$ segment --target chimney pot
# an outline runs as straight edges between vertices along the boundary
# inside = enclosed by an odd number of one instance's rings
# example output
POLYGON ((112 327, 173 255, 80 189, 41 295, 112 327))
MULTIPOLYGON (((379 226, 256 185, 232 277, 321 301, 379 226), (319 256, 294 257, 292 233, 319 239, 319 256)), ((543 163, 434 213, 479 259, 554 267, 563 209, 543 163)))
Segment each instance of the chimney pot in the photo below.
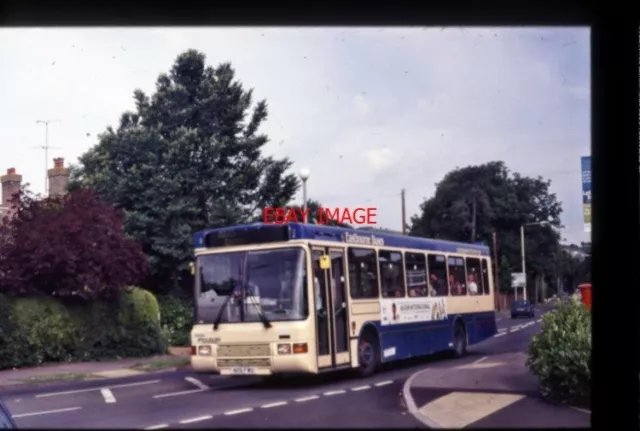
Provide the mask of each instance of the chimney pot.
POLYGON ((57 168, 63 168, 64 166, 64 158, 54 158, 54 167, 57 168))
POLYGON ((8 168, 7 170, 7 174, 10 175, 15 174, 15 168, 8 168))

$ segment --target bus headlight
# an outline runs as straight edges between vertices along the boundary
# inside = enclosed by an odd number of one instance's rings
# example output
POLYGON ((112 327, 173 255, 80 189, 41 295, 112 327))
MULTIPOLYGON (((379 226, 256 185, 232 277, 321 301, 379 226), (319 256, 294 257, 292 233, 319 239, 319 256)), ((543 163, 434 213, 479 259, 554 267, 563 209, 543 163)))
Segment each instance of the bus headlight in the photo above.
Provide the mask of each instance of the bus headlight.
POLYGON ((282 355, 291 354, 291 345, 289 344, 278 344, 277 347, 277 351, 279 355, 282 355))
POLYGON ((211 346, 205 345, 201 345, 199 346, 198 347, 198 355, 203 356, 211 356, 212 354, 212 350, 211 346))

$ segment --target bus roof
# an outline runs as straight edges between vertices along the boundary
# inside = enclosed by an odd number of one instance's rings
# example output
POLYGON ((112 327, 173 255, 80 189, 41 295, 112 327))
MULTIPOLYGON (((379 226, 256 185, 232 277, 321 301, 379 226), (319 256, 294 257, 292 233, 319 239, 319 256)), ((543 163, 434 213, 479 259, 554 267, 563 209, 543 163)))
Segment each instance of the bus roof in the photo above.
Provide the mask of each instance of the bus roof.
POLYGON ((274 224, 254 223, 199 231, 194 234, 194 244, 196 248, 207 247, 218 247, 234 245, 255 244, 305 239, 346 243, 354 246, 361 245, 373 245, 455 253, 476 254, 489 256, 490 252, 488 247, 481 243, 474 244, 416 237, 387 233, 380 233, 373 231, 324 225, 292 223, 284 224, 274 224))

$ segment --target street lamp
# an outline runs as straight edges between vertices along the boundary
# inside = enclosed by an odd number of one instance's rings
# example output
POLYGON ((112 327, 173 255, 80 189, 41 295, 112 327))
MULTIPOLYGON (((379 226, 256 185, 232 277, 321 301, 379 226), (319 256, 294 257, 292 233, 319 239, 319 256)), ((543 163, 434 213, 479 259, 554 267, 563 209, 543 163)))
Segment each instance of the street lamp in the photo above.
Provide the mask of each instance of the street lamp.
MULTIPOLYGON (((303 191, 303 211, 306 215, 307 203, 307 181, 310 175, 310 170, 307 168, 303 168, 299 171, 299 175, 302 181, 303 191)), ((306 222, 306 217, 305 215, 304 222, 305 224, 306 222)))
POLYGON ((524 228, 530 226, 543 226, 551 224, 549 221, 541 221, 537 222, 528 223, 521 225, 520 231, 521 241, 521 252, 522 268, 522 272, 524 277, 523 294, 525 301, 527 298, 527 279, 526 275, 525 254, 525 243, 524 228))

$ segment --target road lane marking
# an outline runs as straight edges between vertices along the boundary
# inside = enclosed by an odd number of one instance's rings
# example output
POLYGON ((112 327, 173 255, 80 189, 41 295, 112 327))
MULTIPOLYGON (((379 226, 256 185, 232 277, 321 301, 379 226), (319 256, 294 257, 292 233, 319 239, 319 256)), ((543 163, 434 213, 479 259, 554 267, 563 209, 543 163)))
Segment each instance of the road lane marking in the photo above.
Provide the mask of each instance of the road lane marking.
POLYGON ((504 332, 496 334, 495 333, 494 337, 501 337, 507 335, 507 332, 504 332))
POLYGON ((502 328, 498 329, 498 332, 503 332, 507 331, 507 328, 502 328))
POLYGON ((156 399, 161 398, 175 396, 185 395, 202 392, 208 389, 192 389, 194 390, 189 390, 177 392, 163 394, 155 395, 152 398, 156 399))
POLYGON ((387 381, 385 381, 377 383, 373 386, 379 387, 388 385, 393 383, 393 381, 389 380, 387 381))
POLYGON ((308 396, 310 397, 305 397, 294 400, 297 402, 304 402, 312 400, 317 399, 320 397, 318 396, 308 396))
POLYGON ((241 409, 229 411, 224 413, 224 415, 235 415, 239 414, 253 411, 253 408, 243 408, 245 409, 241 409))
POLYGON ((513 328, 509 331, 512 333, 517 331, 521 329, 519 327, 517 328, 513 328))
POLYGON ((117 401, 116 400, 113 394, 109 388, 101 388, 100 391, 106 403, 114 403, 117 401))
POLYGON ((261 408, 266 409, 281 406, 288 404, 288 402, 286 401, 279 401, 281 402, 276 402, 268 404, 261 406, 261 408))
POLYGON ((180 424, 187 424, 202 421, 211 419, 214 417, 211 415, 204 415, 206 416, 202 416, 194 418, 183 420, 179 421, 180 424))
MULTIPOLYGON (((38 398, 61 395, 66 395, 80 393, 95 391, 102 389, 105 386, 99 386, 101 387, 96 387, 84 389, 72 390, 68 391, 58 392, 39 394, 34 397, 38 398)), ((126 384, 112 385, 108 386, 109 389, 128 387, 138 386, 158 383, 162 380, 152 380, 148 381, 138 382, 126 384)))
POLYGON ((57 413, 61 413, 65 412, 78 410, 82 408, 80 407, 69 407, 71 408, 67 408, 52 410, 36 412, 27 413, 12 415, 13 418, 18 418, 34 416, 41 415, 57 413))
POLYGON ((537 319, 536 321, 537 323, 541 323, 542 319, 537 319))
POLYGON ((336 390, 334 391, 329 391, 324 393, 323 395, 326 396, 330 396, 334 395, 343 394, 347 392, 344 390, 336 390))
POLYGON ((419 412, 426 416, 432 421, 440 425, 441 428, 463 428, 524 398, 524 395, 505 394, 493 393, 477 393, 453 392, 428 403, 419 409, 419 412))
POLYGON ((360 391, 369 389, 372 387, 369 385, 364 385, 366 386, 361 386, 352 388, 351 390, 354 391, 360 391))
POLYGON ((158 429, 167 428, 170 426, 167 424, 158 424, 160 425, 156 425, 145 428, 145 430, 153 430, 158 429))
POLYGON ((192 377, 185 377, 185 380, 191 383, 200 389, 204 390, 209 388, 210 387, 200 381, 192 377))
POLYGON ((481 363, 482 362, 488 358, 489 357, 485 356, 473 362, 475 364, 481 363))

